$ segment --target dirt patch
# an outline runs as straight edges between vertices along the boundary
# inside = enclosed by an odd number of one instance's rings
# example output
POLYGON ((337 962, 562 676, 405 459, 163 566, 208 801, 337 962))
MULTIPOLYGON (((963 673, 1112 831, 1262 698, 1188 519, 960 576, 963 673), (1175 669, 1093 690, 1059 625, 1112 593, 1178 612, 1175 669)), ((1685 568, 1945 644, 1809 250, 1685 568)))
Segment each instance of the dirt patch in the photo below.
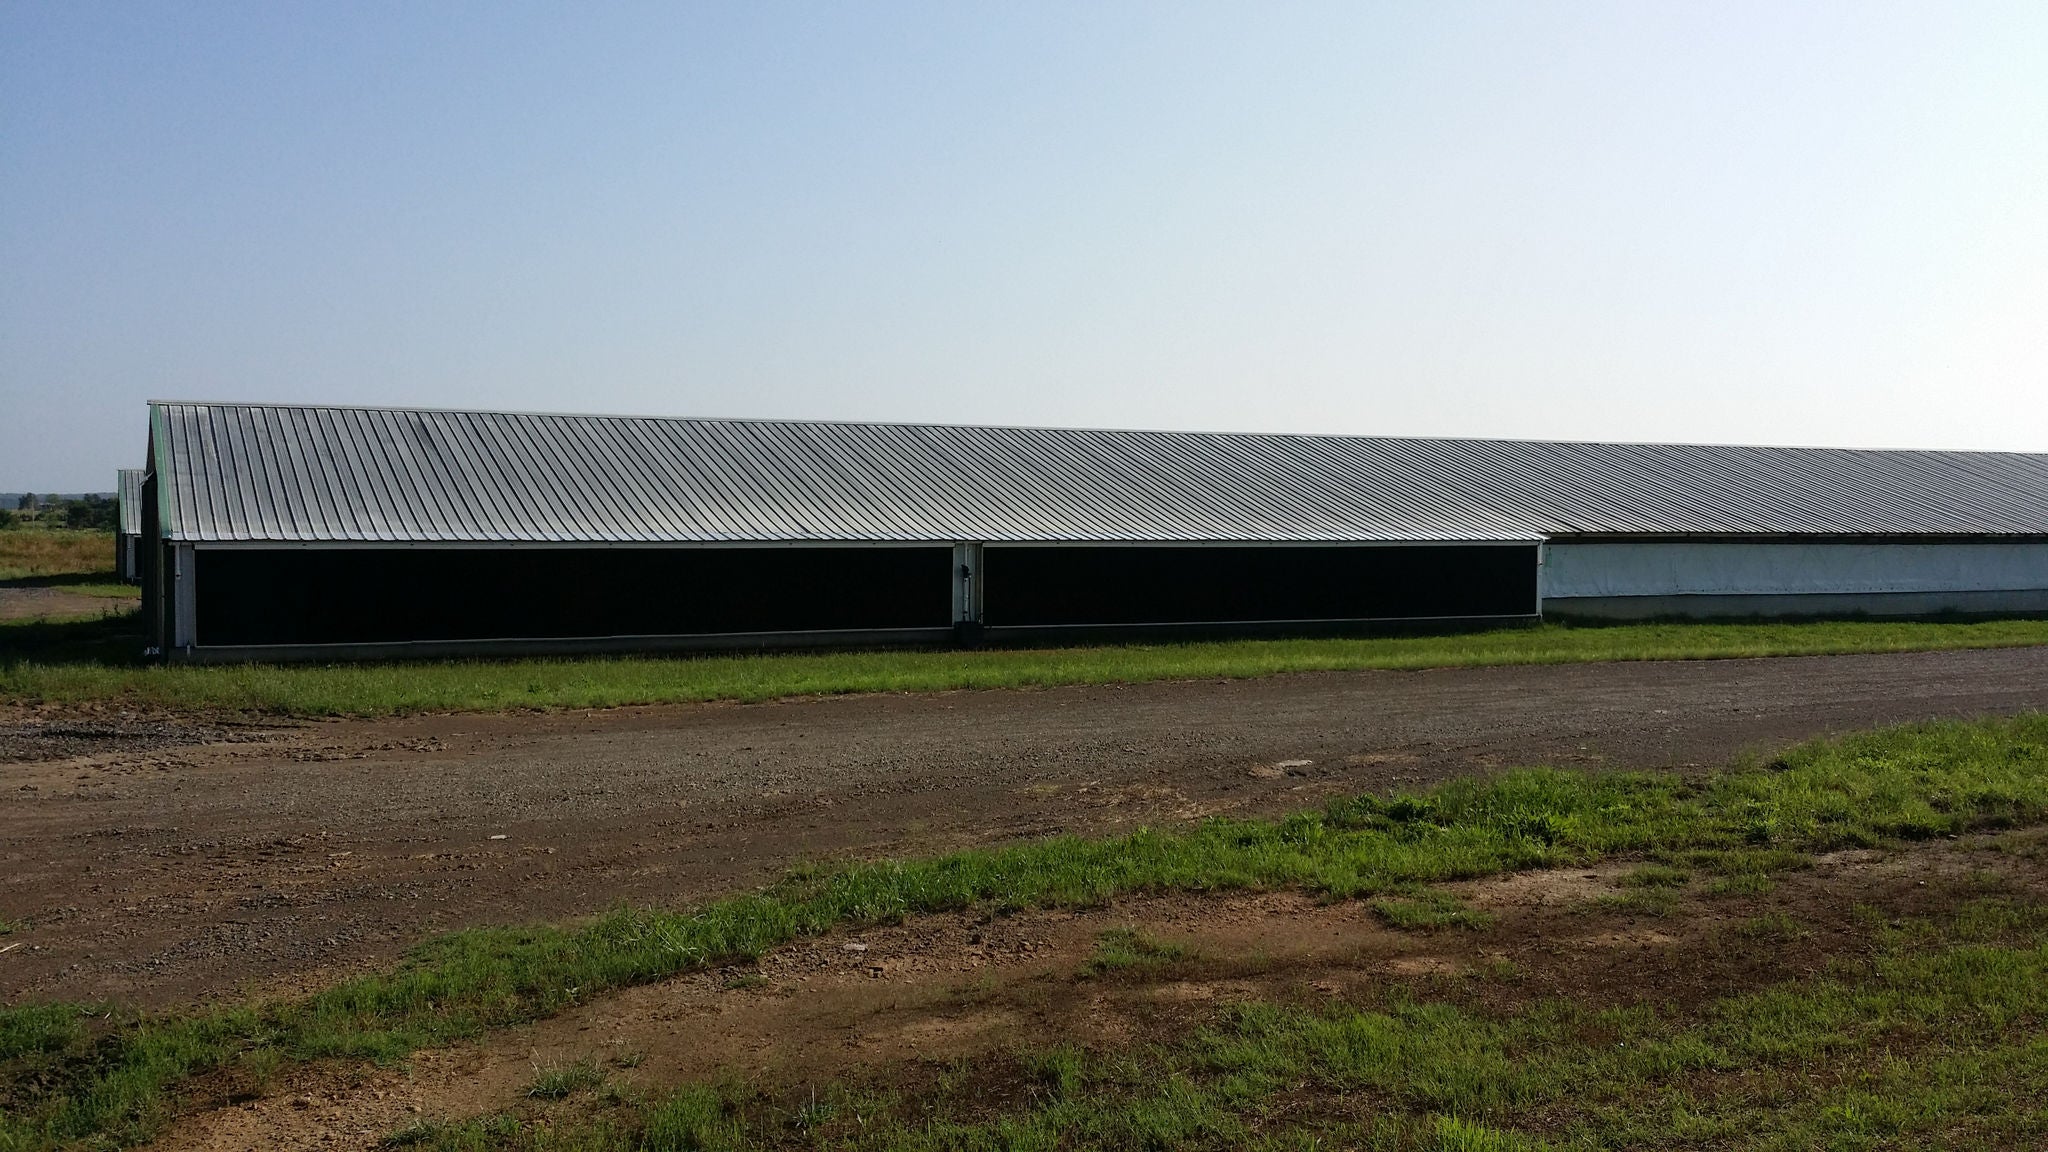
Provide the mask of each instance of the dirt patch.
MULTIPOLYGON (((270 740, 276 727, 186 720, 128 712, 111 712, 95 718, 67 708, 52 718, 39 718, 27 709, 0 710, 0 765, 61 761, 74 772, 97 764, 123 762, 126 758, 171 748, 270 740)), ((5 779, 16 789, 39 790, 41 775, 17 768, 5 779)))
POLYGON ((114 597, 83 594, 59 587, 0 587, 0 620, 57 620, 120 614, 133 610, 139 602, 139 591, 133 596, 114 597))
POLYGON ((1514 764, 1699 769, 1830 733, 1913 719, 2048 708, 2048 648, 1898 655, 1299 675, 1260 679, 523 714, 438 716, 232 728, 170 717, 83 715, 0 716, 15 747, 42 758, 0 765, 0 918, 25 923, 0 961, 0 1000, 107 997, 154 1006, 296 986, 392 961, 403 948, 440 929, 570 919, 622 902, 673 905, 759 883, 802 861, 932 853, 1063 833, 1104 834, 1222 814, 1273 815, 1360 791, 1411 788, 1514 764), (80 723, 117 725, 118 734, 91 734, 80 723))
POLYGON ((991 1053, 1061 1044, 1111 1049, 1183 1035, 1237 1001, 1384 1003, 1397 990, 1501 1011, 1559 996, 1610 1005, 1649 1001, 1678 1008, 1815 972, 1866 947, 1873 920, 1858 905, 1904 916, 1953 907, 1988 888, 2048 900, 2048 837, 2032 831, 1830 859, 1762 896, 1717 899, 1697 880, 1670 915, 1649 918, 1592 904, 1619 891, 1625 865, 1523 874, 1450 886, 1498 918, 1486 931, 1397 932, 1357 902, 1321 903, 1293 894, 1151 898, 1091 911, 932 917, 907 925, 813 940, 773 953, 755 967, 700 973, 620 993, 538 1024, 492 1035, 477 1044, 420 1054, 403 1071, 305 1070, 255 1098, 190 1116, 157 1144, 163 1150, 362 1148, 421 1117, 456 1118, 521 1106, 537 1072, 581 1061, 597 1064, 619 1083, 654 1092, 688 1081, 736 1078, 768 1090, 847 1078, 902 1083, 924 1068, 991 1053), (1182 949, 1182 957, 1155 968, 1090 976, 1085 967, 1103 931, 1129 928, 1182 949), (1759 939, 1755 925, 1767 914, 1794 932, 1759 939))

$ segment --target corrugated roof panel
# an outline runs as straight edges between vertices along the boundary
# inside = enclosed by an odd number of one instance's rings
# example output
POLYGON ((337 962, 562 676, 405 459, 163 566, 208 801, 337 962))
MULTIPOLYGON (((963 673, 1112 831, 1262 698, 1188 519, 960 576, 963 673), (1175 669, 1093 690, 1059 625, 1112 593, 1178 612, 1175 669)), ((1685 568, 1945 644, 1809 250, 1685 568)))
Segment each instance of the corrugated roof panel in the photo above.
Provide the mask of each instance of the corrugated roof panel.
POLYGON ((1116 542, 1237 541, 1293 542, 1522 540, 1585 535, 1714 535, 2048 536, 2048 455, 1194 433, 580 416, 401 409, 163 403, 169 537, 183 540, 606 543, 856 541, 1116 542))
POLYGON ((118 532, 128 535, 140 535, 142 528, 142 486, 147 473, 145 469, 118 469, 116 491, 118 532))

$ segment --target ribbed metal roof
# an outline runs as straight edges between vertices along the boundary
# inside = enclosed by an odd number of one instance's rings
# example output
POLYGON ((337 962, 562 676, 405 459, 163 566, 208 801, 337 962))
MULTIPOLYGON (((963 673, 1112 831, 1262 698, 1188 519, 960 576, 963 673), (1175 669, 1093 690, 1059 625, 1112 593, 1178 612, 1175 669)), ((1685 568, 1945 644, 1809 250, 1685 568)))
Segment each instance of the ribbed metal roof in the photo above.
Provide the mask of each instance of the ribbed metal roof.
POLYGON ((559 542, 564 543, 865 541, 1508 541, 1584 535, 1751 535, 2048 536, 2048 455, 1464 440, 625 417, 274 405, 166 403, 151 406, 166 536, 187 541, 559 542))
POLYGON ((147 469, 120 469, 117 478, 117 508, 120 534, 140 535, 142 528, 142 488, 147 469))

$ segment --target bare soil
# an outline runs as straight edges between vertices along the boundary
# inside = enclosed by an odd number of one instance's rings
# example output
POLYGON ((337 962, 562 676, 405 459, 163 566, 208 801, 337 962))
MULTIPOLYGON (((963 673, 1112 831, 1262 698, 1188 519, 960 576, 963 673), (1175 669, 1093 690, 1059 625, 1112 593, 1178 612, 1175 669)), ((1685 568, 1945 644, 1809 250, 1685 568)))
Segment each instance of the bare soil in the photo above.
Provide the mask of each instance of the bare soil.
POLYGON ((307 988, 391 959, 426 934, 465 926, 559 920, 622 903, 676 903, 761 882, 801 860, 927 853, 1064 832, 1099 833, 1228 813, 1263 814, 1312 806, 1335 794, 1410 787, 1521 763, 1701 769, 1824 734, 1903 720, 2048 708, 2048 648, 1893 655, 1298 675, 1261 679, 522 714, 425 716, 398 720, 257 724, 175 717, 23 710, 0 714, 0 918, 18 925, 0 945, 0 999, 103 998, 152 1005, 307 988))
POLYGON ((1184 1036, 1231 1002, 1384 1004, 1396 990, 1495 1012, 1557 997, 1605 1007, 1645 1002, 1682 1013, 1712 999, 1816 974, 1867 949, 1873 923, 1895 916, 1939 916, 1980 895, 2048 900, 2048 837, 2039 829, 1882 851, 1837 852, 1760 896, 1712 897, 1698 880, 1666 916, 1600 907, 1630 865, 1518 874, 1446 886, 1497 918, 1484 930, 1401 931, 1387 927, 1361 902, 1318 904, 1295 894, 1145 898, 1085 912, 934 916, 897 927, 807 941, 767 956, 757 967, 700 973, 616 994, 534 1025, 494 1033, 471 1045, 419 1053, 402 1068, 308 1067, 264 1082, 220 1076, 155 1146, 163 1152, 377 1148, 380 1138, 422 1119, 456 1119, 508 1110, 539 1116, 574 1115, 580 1103, 540 1104, 526 1095, 539 1071, 587 1061, 621 1087, 656 1094, 690 1081, 739 1081, 772 1098, 800 1099, 808 1086, 847 1080, 909 1090, 960 1060, 1065 1044, 1110 1051, 1184 1036), (1187 950, 1184 958, 1151 968, 1092 974, 1086 966, 1102 931, 1125 927, 1187 950))
POLYGON ((116 614, 132 610, 139 601, 139 591, 135 597, 114 597, 82 594, 60 587, 0 587, 0 620, 23 620, 62 619, 116 614))

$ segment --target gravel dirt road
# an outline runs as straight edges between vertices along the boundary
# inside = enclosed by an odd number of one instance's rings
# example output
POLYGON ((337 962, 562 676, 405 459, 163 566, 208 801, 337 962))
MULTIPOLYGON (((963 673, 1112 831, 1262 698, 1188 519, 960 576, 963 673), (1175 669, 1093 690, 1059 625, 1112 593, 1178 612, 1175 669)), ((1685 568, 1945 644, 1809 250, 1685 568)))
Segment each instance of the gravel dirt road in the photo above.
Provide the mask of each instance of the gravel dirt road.
POLYGON ((1819 735, 1902 720, 2048 709, 2048 648, 1896 655, 1297 675, 1261 679, 502 715, 461 715, 255 726, 219 719, 0 712, 0 921, 0 996, 7 1001, 96 997, 157 1006, 244 992, 306 988, 390 959, 429 932, 466 926, 563 919, 625 902, 678 902, 761 882, 800 860, 935 852, 1061 832, 1104 832, 1228 813, 1257 814, 1310 806, 1335 793, 1418 785, 1517 764, 1703 768, 1819 735))

